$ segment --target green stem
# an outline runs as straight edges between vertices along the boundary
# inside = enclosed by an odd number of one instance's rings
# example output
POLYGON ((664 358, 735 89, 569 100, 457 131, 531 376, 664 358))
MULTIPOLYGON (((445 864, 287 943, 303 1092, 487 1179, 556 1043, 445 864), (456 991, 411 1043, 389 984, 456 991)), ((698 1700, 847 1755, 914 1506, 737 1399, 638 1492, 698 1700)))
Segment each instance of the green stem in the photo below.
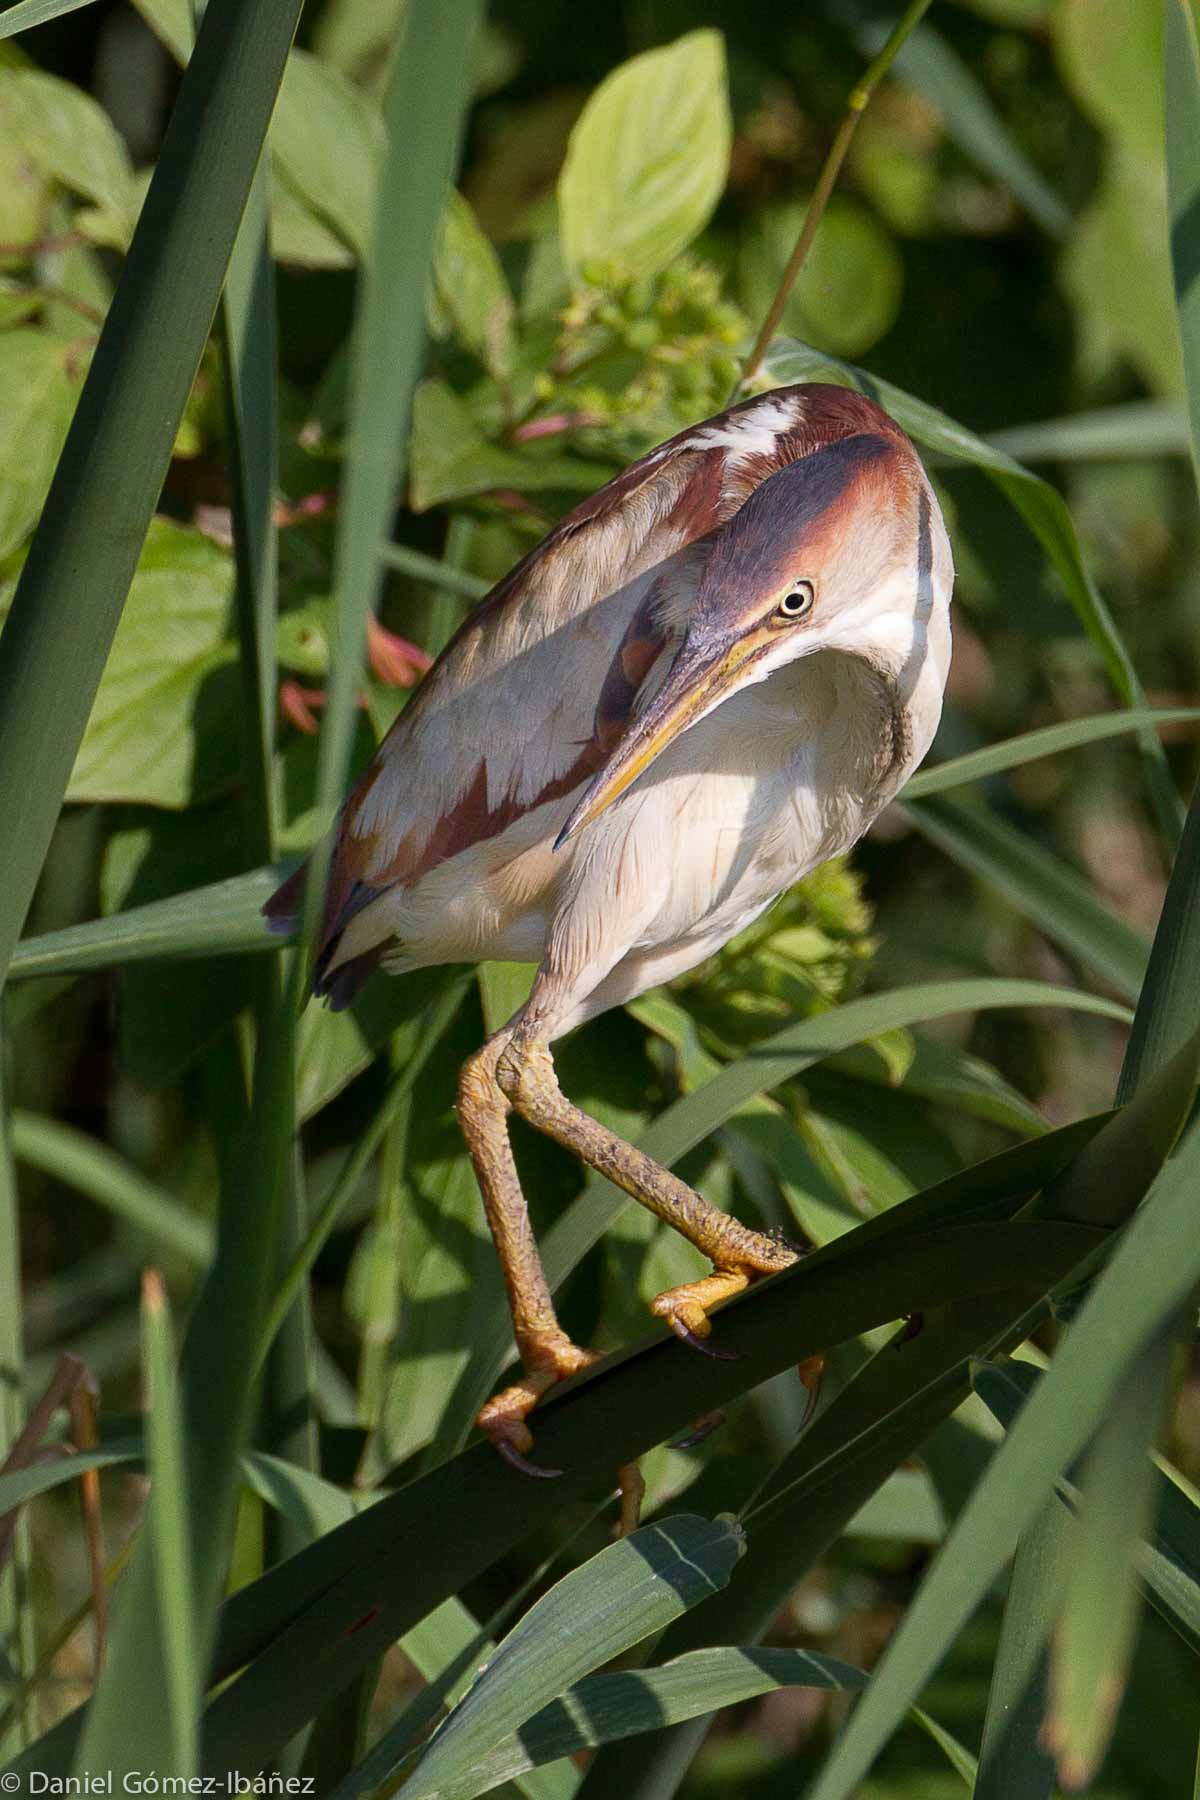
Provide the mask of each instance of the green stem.
POLYGON ((861 118, 894 59, 931 4, 933 0, 912 0, 889 35, 886 43, 849 95, 846 113, 821 170, 798 240, 754 345, 745 364, 732 398, 745 388, 756 373, 781 320, 786 304, 814 239, 861 118))

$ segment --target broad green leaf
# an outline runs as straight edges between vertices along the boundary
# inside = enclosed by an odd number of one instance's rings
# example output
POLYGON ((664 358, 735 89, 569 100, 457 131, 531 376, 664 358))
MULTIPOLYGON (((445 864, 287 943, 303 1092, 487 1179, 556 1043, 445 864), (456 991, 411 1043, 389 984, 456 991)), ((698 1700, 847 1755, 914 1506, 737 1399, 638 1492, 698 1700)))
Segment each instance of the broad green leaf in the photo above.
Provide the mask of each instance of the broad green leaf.
MULTIPOLYGON (((384 128, 377 106, 340 71, 306 51, 295 49, 290 54, 271 125, 269 144, 290 190, 329 231, 361 259, 369 252, 376 189, 384 148, 384 128)), ((180 63, 187 62, 193 33, 190 0, 135 0, 138 10, 180 63)))
POLYGON ((361 91, 342 74, 306 51, 293 50, 288 62, 271 128, 271 148, 287 179, 318 219, 351 247, 360 259, 369 254, 378 179, 384 148, 384 128, 378 111, 361 91))
POLYGON ((318 55, 350 78, 367 86, 377 85, 378 75, 394 42, 406 0, 329 0, 321 10, 314 28, 313 43, 318 55))
POLYGON ((0 67, 0 135, 17 143, 42 174, 92 202, 92 207, 80 220, 94 240, 123 250, 128 243, 137 215, 137 196, 129 154, 119 133, 97 101, 75 84, 36 69, 0 67))
POLYGON ((232 574, 228 553, 199 533, 161 518, 151 525, 73 771, 66 798, 76 801, 125 800, 181 808, 197 795, 231 780, 236 768, 236 698, 223 673, 234 657, 227 636, 232 574))
POLYGON ((1107 133, 1147 157, 1161 157, 1163 36, 1163 8, 1159 0, 1129 10, 1121 0, 1063 0, 1049 12, 1052 34, 1062 76, 1098 125, 1107 133))
POLYGON ((452 323, 458 338, 496 379, 503 382, 511 368, 515 352, 513 300, 496 252, 482 230, 471 205, 456 189, 450 190, 442 217, 434 263, 434 289, 439 307, 452 323))
POLYGON ((920 770, 904 787, 905 800, 917 799, 977 780, 985 779, 1045 756, 1060 754, 1087 744, 1136 731, 1178 723, 1200 721, 1200 708, 1136 709, 1092 716, 1038 729, 920 770))
MULTIPOLYGON (((1053 487, 931 405, 852 365, 818 353, 794 339, 779 338, 770 346, 764 366, 777 384, 827 378, 849 383, 877 399, 919 443, 932 450, 980 468, 999 486, 1043 548, 1106 669, 1116 692, 1128 707, 1143 707, 1146 701, 1133 662, 1086 567, 1070 513, 1061 495, 1053 487)), ((1178 835, 1180 807, 1168 776, 1161 745, 1144 734, 1140 741, 1149 762, 1149 783, 1160 821, 1178 835)))
MULTIPOLYGON (((418 1668, 428 1685, 372 1747, 368 1755, 340 1782, 328 1800, 351 1800, 374 1791, 396 1773, 413 1744, 449 1703, 457 1701, 495 1654, 495 1644, 489 1628, 481 1628, 466 1607, 456 1598, 448 1599, 400 1641, 403 1654, 418 1668)), ((540 1770, 520 1782, 521 1791, 531 1800, 570 1800, 578 1785, 578 1774, 569 1764, 540 1770)), ((516 1610, 511 1599, 504 1610, 506 1614, 516 1610)))
POLYGON ((540 453, 535 445, 521 453, 487 442, 468 405, 445 382, 431 377, 421 382, 414 397, 410 479, 412 508, 419 512, 448 501, 507 487, 519 492, 553 489, 589 492, 612 476, 611 467, 562 455, 540 453))
POLYGON ((271 171, 270 194, 271 253, 279 262, 306 268, 349 268, 355 263, 355 254, 343 237, 333 231, 311 208, 291 181, 282 162, 277 160, 271 171))
POLYGON ((1049 937, 1077 957, 1100 978, 1133 999, 1139 992, 1149 952, 1141 935, 1107 907, 1081 875, 980 804, 967 804, 944 794, 934 799, 916 801, 909 812, 922 834, 1007 899, 1049 937))
POLYGON ((671 45, 635 56, 607 77, 594 92, 572 132, 558 190, 561 240, 566 263, 576 279, 591 265, 616 264, 636 274, 653 274, 684 250, 709 220, 726 183, 731 137, 723 40, 718 32, 706 29, 689 33, 671 45))
POLYGON ((442 1726, 402 1791, 406 1800, 464 1791, 450 1784, 462 1781, 483 1755, 529 1719, 547 1702, 615 1655, 659 1631, 682 1613, 728 1583, 742 1548, 741 1527, 682 1515, 642 1529, 606 1548, 563 1579, 533 1606, 500 1646, 491 1662, 442 1726))
MULTIPOLYGON (((892 236, 860 202, 836 195, 830 202, 786 306, 781 327, 838 355, 855 356, 869 350, 894 322, 900 306, 903 284, 903 263, 892 236)), ((738 295, 751 319, 766 316, 802 228, 809 201, 805 200, 760 210, 743 239, 738 265, 738 295)))
POLYGON ((519 1732, 504 1738, 457 1778, 438 1790, 439 1800, 470 1800, 530 1770, 593 1747, 696 1718, 786 1686, 855 1691, 865 1687, 867 1676, 851 1665, 804 1650, 716 1647, 692 1652, 662 1667, 586 1676, 526 1721, 519 1732))
POLYGON ((1096 192, 1078 219, 1063 261, 1063 285, 1073 305, 1085 372, 1095 383, 1127 360, 1153 392, 1177 394, 1182 383, 1167 253, 1167 222, 1160 147, 1151 158, 1139 156, 1120 146, 1115 146, 1096 192), (1140 274, 1136 287, 1128 281, 1128 270, 1136 265, 1140 274))
POLYGON ((87 359, 77 344, 41 331, 17 329, 0 334, 0 389, 6 398, 0 421, 0 558, 8 556, 24 542, 36 522, 79 395, 87 359))
POLYGON ((1074 1459, 1101 1419, 1130 1361, 1183 1302, 1200 1274, 1200 1251, 1194 1229, 1194 1192, 1200 1176, 1200 1131, 1192 1128, 1165 1167, 1058 1350, 1050 1370, 1019 1417, 951 1533, 878 1668, 868 1692, 814 1787, 812 1800, 846 1800, 952 1640, 957 1635, 1052 1490, 1056 1476, 1074 1459))

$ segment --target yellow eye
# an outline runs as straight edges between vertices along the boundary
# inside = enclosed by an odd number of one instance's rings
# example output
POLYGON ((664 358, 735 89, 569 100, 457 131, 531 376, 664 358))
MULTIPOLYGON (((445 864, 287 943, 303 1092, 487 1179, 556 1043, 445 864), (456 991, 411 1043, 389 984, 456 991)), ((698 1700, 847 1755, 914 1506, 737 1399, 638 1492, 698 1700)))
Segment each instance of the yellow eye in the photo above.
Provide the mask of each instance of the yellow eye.
POLYGON ((777 617, 783 621, 792 622, 804 618, 812 609, 815 599, 815 591, 811 582, 804 580, 796 583, 779 601, 777 609, 777 617))

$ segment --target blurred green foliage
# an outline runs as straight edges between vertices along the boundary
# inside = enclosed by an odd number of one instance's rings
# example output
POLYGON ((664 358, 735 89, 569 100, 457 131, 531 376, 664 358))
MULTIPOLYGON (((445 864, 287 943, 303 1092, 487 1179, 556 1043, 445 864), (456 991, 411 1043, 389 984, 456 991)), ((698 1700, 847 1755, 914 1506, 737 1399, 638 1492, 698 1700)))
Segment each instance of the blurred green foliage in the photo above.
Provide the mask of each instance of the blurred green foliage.
MULTIPOLYGON (((360 764, 471 603, 413 559, 441 558, 468 588, 500 577, 562 512, 656 442, 724 406, 792 246, 847 92, 884 16, 869 4, 641 0, 626 9, 496 0, 480 50, 460 188, 448 194, 427 298, 428 358, 414 401, 407 483, 354 746, 360 764)), ((1124 435, 1121 407, 1181 399, 1162 156, 1161 5, 1145 0, 945 0, 917 34, 865 120, 782 327, 822 351, 851 358, 985 433, 1050 420, 1048 459, 1152 699, 1178 703, 1197 690, 1200 535, 1188 468, 1124 435), (1114 407, 1104 454, 1056 453, 1055 420, 1114 407)), ((217 882, 244 869, 227 428, 217 341, 205 356, 77 765, 29 929, 45 931, 217 882)), ((97 5, 0 48, 0 557, 6 601, 38 516, 138 208, 192 26, 190 0, 97 5)), ((280 843, 290 854, 317 837, 315 740, 329 658, 334 531, 348 442, 354 294, 371 246, 397 0, 318 0, 308 8, 271 127, 270 217, 280 326, 280 843)), ((1109 1104, 1122 1041, 1110 1020, 982 1014, 944 1029, 890 1032, 756 1098, 679 1165, 720 1202, 819 1245, 1013 1141, 1109 1104)), ((1061 979, 1062 946, 935 851, 894 813, 854 858, 821 871, 700 971, 589 1026, 561 1050, 570 1094, 626 1136, 790 1019, 819 1014, 870 983, 995 972, 1061 979)), ((526 973, 486 970, 431 1050, 419 1101, 396 1105, 377 1160, 361 1171, 313 1270, 313 1382, 325 1476, 362 1493, 427 1463, 466 1364, 474 1319, 499 1290, 451 1107, 456 1064, 520 998, 526 973)), ((213 1217, 223 1146, 211 1127, 217 1101, 248 1054, 251 959, 226 956, 12 991, 15 1099, 100 1139, 197 1221, 213 1217)), ((1108 705, 1105 677, 1034 542, 974 471, 936 469, 959 563, 957 652, 939 755, 1108 705)), ((31 1391, 64 1348, 84 1356, 115 1416, 138 1401, 138 1267, 154 1253, 186 1306, 195 1272, 133 1225, 32 1162, 21 1168, 31 1391)), ((1034 763, 988 783, 988 803, 1030 841, 1069 860, 1111 908, 1144 931, 1157 919, 1165 869, 1129 744, 1034 763)), ((372 986, 349 1015, 309 1010, 299 1028, 297 1109, 308 1194, 318 1207, 423 1031, 433 980, 372 986)), ((954 1500, 933 1457, 882 1524, 847 1535, 792 1595, 774 1636, 869 1666, 913 1592, 954 1500)), ((839 1697, 791 1687, 720 1718, 684 1790, 695 1795, 794 1795, 823 1755, 839 1697)), ((1145 1634, 1100 1796, 1120 1800, 1176 1795, 1190 1777, 1197 1720, 1180 1647, 1157 1624, 1145 1634)), ((644 1214, 627 1213, 568 1290, 572 1332, 609 1347, 639 1331, 644 1299, 697 1268, 691 1252, 644 1214)), ((653 1506, 690 1487, 717 1505, 766 1474, 800 1422, 800 1395, 778 1383, 756 1395, 712 1445, 648 1458, 653 1506)), ((83 1547, 72 1513, 50 1497, 35 1514, 33 1566, 46 1641, 86 1593, 83 1547)), ((976 1748, 998 1622, 990 1603, 925 1698, 934 1716, 976 1748)), ((889 1800, 963 1791, 929 1739, 912 1731, 894 1743, 863 1794, 889 1800)), ((517 1149, 539 1229, 561 1217, 581 1183, 568 1157, 517 1129, 517 1149)), ((83 1638, 69 1635, 41 1692, 46 1723, 87 1689, 83 1638)), ((375 1701, 374 1726, 390 1723, 417 1688, 417 1655, 390 1654, 375 1701)), ((1171 1447, 1188 1475, 1200 1470, 1195 1378, 1182 1387, 1171 1447)), ((528 1546, 465 1597, 486 1618, 536 1562, 528 1546)), ((111 1539, 130 1529, 136 1493, 106 1480, 111 1539)), ((262 1533, 262 1500, 246 1497, 241 1530, 252 1546, 262 1533)), ((1196 764, 1182 736, 1170 751, 1181 786, 1196 764)), ((976 1411, 959 1422, 983 1459, 989 1442, 976 1411)))

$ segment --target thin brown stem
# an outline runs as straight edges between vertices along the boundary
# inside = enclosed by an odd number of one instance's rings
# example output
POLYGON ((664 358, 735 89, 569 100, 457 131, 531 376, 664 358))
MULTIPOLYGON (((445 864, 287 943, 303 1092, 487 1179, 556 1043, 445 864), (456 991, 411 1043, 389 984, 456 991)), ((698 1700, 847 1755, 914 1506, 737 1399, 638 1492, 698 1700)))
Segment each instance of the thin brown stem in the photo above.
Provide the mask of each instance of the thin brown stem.
POLYGON ((776 293, 731 398, 735 399, 756 373, 777 327, 827 206, 860 120, 892 62, 933 1, 911 0, 882 49, 848 96, 846 113, 821 170, 800 233, 776 293))

